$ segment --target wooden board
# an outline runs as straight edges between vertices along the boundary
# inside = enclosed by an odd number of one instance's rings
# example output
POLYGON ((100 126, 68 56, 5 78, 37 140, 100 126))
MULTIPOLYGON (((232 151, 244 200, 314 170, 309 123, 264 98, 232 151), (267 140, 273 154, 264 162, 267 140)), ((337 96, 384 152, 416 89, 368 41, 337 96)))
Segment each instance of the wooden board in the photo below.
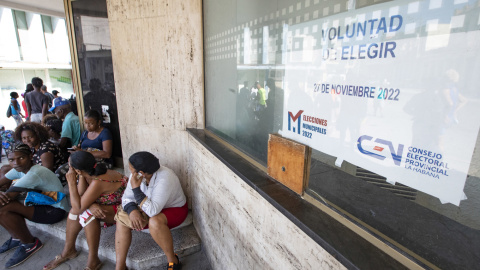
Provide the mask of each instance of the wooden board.
POLYGON ((295 192, 302 195, 305 187, 308 181, 308 175, 310 163, 310 155, 311 151, 309 147, 278 135, 270 134, 269 136, 268 149, 268 173, 269 175, 295 192))

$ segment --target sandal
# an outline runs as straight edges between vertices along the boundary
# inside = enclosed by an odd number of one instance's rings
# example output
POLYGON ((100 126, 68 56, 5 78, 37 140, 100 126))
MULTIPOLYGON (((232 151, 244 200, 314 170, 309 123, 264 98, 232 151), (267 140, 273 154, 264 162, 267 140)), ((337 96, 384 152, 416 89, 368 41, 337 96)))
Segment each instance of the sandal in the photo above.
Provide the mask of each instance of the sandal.
POLYGON ((175 256, 177 259, 178 263, 169 262, 167 268, 167 270, 180 270, 181 268, 181 264, 177 254, 175 254, 175 256))
POLYGON ((88 267, 88 266, 83 269, 86 270, 99 270, 103 264, 103 263, 100 262, 98 265, 96 265, 94 269, 88 267))
POLYGON ((57 255, 54 260, 53 260, 48 263, 43 268, 43 270, 49 270, 53 269, 57 267, 61 264, 71 259, 73 259, 77 257, 80 253, 81 252, 77 251, 75 253, 69 256, 63 257, 62 258, 61 254, 57 255))

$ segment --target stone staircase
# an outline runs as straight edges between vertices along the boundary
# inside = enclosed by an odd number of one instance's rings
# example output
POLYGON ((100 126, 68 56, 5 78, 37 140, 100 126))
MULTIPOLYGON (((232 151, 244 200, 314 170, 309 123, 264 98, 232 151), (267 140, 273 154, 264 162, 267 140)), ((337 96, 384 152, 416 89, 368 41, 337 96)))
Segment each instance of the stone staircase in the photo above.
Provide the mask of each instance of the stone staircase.
MULTIPOLYGON (((153 240, 149 233, 143 232, 132 231, 132 242, 127 259, 127 265, 129 269, 150 269, 154 267, 166 264, 167 260, 165 255, 160 247, 153 240)), ((184 223, 176 228, 172 229, 172 235, 174 243, 174 249, 180 258, 193 254, 201 250, 201 241, 196 231, 192 222, 191 211, 184 223)), ((99 250, 99 255, 115 263, 115 226, 104 228, 101 229, 101 236, 99 250)), ((65 241, 66 225, 66 218, 60 222, 51 225, 39 224, 27 221, 28 226, 38 229, 65 241)), ((76 247, 88 252, 87 241, 83 229, 77 238, 76 247)))

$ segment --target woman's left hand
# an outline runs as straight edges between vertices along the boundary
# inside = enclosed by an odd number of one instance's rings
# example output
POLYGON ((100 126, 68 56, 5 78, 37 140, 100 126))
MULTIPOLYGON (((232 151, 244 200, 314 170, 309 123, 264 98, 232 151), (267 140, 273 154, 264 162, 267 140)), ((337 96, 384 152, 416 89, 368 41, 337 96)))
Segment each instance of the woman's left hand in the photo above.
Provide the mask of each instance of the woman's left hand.
POLYGON ((76 185, 77 181, 77 174, 75 170, 74 170, 72 166, 69 166, 69 170, 66 174, 66 178, 68 183, 75 183, 76 185))

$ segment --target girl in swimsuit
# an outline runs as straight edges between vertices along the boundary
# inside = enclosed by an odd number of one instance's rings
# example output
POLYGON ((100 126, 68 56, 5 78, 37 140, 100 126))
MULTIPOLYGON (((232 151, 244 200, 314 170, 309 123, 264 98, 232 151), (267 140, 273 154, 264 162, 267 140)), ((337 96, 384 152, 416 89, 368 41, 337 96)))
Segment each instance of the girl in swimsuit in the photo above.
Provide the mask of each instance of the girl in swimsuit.
POLYGON ((66 176, 70 193, 70 199, 72 208, 67 219, 66 237, 65 244, 62 254, 58 255, 42 269, 46 270, 54 268, 69 259, 75 258, 78 254, 75 245, 76 239, 83 226, 85 229, 89 251, 87 266, 84 270, 92 270, 101 268, 101 262, 98 256, 98 249, 100 237, 100 221, 107 223, 114 223, 114 217, 118 205, 121 204, 121 199, 128 181, 127 177, 113 170, 109 170, 104 163, 97 163, 94 156, 90 153, 83 151, 76 151, 71 155, 69 163, 70 168, 66 176))

